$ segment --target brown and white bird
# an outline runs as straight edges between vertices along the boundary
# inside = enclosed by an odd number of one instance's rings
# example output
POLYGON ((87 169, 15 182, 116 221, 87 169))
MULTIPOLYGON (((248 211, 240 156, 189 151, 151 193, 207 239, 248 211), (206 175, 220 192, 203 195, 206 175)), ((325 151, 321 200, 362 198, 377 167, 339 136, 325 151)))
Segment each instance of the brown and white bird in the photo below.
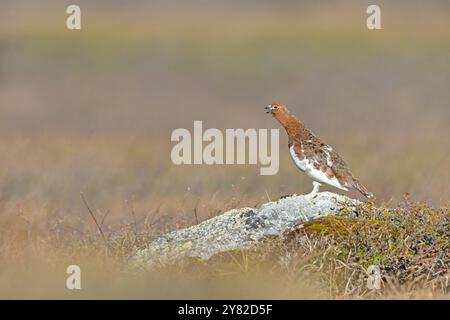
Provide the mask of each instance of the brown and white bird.
POLYGON ((319 187, 324 183, 342 190, 347 191, 353 188, 357 190, 367 198, 372 198, 373 194, 368 191, 352 174, 348 166, 345 162, 333 148, 323 142, 308 129, 293 115, 289 111, 285 105, 274 103, 265 108, 267 113, 271 113, 286 130, 288 137, 288 145, 290 155, 296 166, 313 180, 313 190, 309 195, 313 196, 319 191, 319 187))

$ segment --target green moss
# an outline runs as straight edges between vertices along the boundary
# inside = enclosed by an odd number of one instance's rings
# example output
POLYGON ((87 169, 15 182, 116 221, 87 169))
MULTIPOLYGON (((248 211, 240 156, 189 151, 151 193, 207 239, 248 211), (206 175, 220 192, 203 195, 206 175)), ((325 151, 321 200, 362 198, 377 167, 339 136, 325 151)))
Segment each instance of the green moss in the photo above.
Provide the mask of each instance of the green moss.
POLYGON ((363 229, 369 229, 378 230, 384 228, 388 228, 390 232, 396 233, 394 228, 384 221, 371 220, 362 218, 352 218, 336 216, 327 216, 306 223, 304 226, 304 230, 309 233, 313 233, 323 235, 329 235, 342 236, 347 237, 356 232, 358 232, 363 229))

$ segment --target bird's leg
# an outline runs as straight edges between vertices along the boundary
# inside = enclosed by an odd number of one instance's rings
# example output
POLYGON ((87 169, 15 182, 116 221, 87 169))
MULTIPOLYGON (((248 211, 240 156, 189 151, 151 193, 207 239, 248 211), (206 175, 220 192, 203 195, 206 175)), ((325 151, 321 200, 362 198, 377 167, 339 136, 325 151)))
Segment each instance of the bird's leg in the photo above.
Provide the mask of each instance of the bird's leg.
POLYGON ((318 192, 321 185, 321 183, 315 181, 311 182, 313 183, 313 189, 309 194, 305 195, 312 198, 314 198, 318 192))

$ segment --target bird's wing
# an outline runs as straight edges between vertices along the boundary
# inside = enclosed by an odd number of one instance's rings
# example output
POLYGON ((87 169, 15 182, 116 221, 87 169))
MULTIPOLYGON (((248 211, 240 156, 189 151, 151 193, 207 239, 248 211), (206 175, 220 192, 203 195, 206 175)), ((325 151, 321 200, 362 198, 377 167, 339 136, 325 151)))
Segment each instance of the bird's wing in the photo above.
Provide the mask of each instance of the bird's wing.
POLYGON ((354 179, 347 164, 345 162, 333 148, 319 140, 319 139, 313 136, 308 139, 301 141, 301 148, 306 158, 311 159, 315 168, 325 173, 330 179, 335 178, 338 180, 340 185, 346 188, 352 188, 354 179))

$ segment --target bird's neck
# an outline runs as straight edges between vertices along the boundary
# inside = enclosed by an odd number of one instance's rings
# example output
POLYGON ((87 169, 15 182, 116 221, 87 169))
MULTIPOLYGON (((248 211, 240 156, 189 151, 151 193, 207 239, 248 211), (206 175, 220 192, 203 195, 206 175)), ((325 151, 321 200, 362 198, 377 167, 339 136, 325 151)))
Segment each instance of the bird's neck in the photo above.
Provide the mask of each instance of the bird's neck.
POLYGON ((293 115, 289 113, 287 113, 280 116, 276 118, 285 129, 288 135, 289 139, 289 141, 296 140, 301 140, 307 137, 308 135, 308 129, 293 115))

